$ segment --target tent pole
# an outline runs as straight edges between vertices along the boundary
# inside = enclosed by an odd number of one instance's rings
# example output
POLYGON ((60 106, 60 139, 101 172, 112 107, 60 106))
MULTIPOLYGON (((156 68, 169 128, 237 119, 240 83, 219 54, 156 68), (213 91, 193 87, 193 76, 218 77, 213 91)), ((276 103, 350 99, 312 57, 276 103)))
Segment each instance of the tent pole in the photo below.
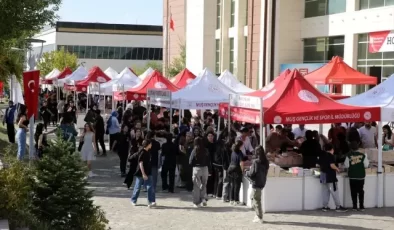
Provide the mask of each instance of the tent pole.
POLYGON ((377 189, 377 207, 383 207, 383 193, 384 195, 383 187, 384 189, 383 185, 384 183, 383 178, 382 151, 383 147, 382 144, 383 136, 382 129, 383 131, 382 125, 382 121, 381 121, 379 122, 378 123, 378 161, 377 180, 378 180, 377 183, 378 188, 377 189))

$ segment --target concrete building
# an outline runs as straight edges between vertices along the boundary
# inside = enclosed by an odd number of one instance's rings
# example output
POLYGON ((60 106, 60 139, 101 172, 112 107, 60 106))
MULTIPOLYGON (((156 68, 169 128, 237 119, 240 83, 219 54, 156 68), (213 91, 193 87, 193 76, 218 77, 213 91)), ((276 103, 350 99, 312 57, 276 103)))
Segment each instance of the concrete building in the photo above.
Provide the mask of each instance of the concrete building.
MULTIPOLYGON (((226 69, 231 71, 243 82, 248 86, 257 89, 271 81, 274 77, 278 75, 285 64, 298 64, 307 63, 320 65, 329 61, 334 56, 342 56, 347 64, 364 73, 380 77, 384 79, 394 73, 394 43, 390 44, 390 38, 394 37, 394 2, 394 0, 198 0, 164 0, 164 26, 168 23, 167 19, 171 14, 176 29, 168 33, 170 40, 164 39, 164 59, 177 57, 179 50, 179 44, 186 44, 187 66, 193 73, 198 73, 202 68, 207 67, 219 73, 226 69), (371 50, 371 45, 377 44, 379 39, 386 44, 375 50, 371 50)), ((363 85, 355 87, 343 86, 343 93, 349 95, 362 92, 367 88, 363 85)))
MULTIPOLYGON (((150 61, 158 61, 162 62, 163 52, 162 48, 163 42, 163 31, 162 26, 119 24, 90 23, 72 22, 60 22, 59 20, 54 28, 48 27, 44 29, 33 38, 44 40, 43 52, 46 52, 62 48, 62 47, 69 52, 74 53, 78 56, 79 62, 89 69, 94 66, 98 66, 104 70, 109 67, 111 67, 119 72, 126 67, 136 67, 143 66, 150 61)), ((39 54, 42 45, 37 43, 33 45, 33 54, 39 54)))

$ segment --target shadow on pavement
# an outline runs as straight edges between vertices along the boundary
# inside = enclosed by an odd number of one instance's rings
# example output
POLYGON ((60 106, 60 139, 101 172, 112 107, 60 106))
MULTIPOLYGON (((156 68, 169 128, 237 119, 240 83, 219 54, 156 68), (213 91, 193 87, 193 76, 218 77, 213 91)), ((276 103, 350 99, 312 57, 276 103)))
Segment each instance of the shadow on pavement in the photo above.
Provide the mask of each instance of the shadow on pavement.
POLYGON ((264 223, 273 225, 274 226, 289 226, 310 227, 322 228, 326 229, 345 230, 378 230, 380 229, 376 229, 366 228, 357 226, 351 226, 334 224, 320 223, 310 222, 306 223, 296 222, 272 222, 264 221, 264 223))

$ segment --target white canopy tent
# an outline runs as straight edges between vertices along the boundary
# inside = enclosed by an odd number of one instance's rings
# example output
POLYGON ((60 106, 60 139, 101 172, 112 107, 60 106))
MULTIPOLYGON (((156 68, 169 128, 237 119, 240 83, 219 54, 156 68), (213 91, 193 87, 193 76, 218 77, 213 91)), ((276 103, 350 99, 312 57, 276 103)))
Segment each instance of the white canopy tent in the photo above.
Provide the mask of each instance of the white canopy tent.
POLYGON ((218 79, 212 72, 205 68, 199 75, 184 88, 177 91, 172 94, 172 108, 181 109, 218 109, 219 103, 228 102, 230 94, 235 94, 235 92, 218 80, 218 79))
POLYGON ((226 69, 219 77, 218 79, 224 84, 236 92, 236 93, 243 94, 249 93, 254 91, 256 90, 251 89, 240 82, 231 72, 226 69))
POLYGON ((118 72, 110 67, 108 67, 104 72, 106 75, 112 79, 115 79, 119 74, 118 72))
POLYGON ((154 68, 153 70, 150 66, 145 72, 138 76, 141 80, 143 80, 148 76, 154 71, 154 68))
POLYGON ((77 68, 72 74, 65 78, 58 80, 59 87, 60 86, 64 86, 64 84, 74 84, 76 80, 77 81, 80 81, 87 77, 88 73, 88 71, 83 67, 81 66, 77 68))
POLYGON ((129 68, 125 68, 121 73, 110 81, 102 84, 100 86, 100 91, 105 94, 105 95, 110 96, 112 95, 114 91, 118 91, 117 89, 120 87, 124 87, 124 90, 127 90, 135 86, 141 82, 141 78, 140 80, 129 68))
POLYGON ((362 106, 381 107, 381 121, 394 121, 394 87, 393 89, 394 81, 394 73, 386 80, 380 84, 369 90, 361 94, 345 99, 339 100, 339 102, 344 104, 358 106, 362 106))

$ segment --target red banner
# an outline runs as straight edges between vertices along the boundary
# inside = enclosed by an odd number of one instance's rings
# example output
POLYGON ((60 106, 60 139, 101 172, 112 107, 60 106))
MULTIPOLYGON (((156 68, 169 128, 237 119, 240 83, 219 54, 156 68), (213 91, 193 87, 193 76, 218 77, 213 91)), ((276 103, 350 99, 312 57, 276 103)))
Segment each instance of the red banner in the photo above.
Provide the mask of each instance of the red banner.
POLYGON ((27 112, 28 120, 32 116, 36 116, 38 111, 38 107, 39 87, 40 71, 38 70, 34 70, 32 71, 28 71, 23 73, 24 94, 25 104, 27 107, 27 112))
POLYGON ((3 93, 4 87, 4 86, 3 82, 0 82, 0 96, 3 96, 4 91, 3 93))

